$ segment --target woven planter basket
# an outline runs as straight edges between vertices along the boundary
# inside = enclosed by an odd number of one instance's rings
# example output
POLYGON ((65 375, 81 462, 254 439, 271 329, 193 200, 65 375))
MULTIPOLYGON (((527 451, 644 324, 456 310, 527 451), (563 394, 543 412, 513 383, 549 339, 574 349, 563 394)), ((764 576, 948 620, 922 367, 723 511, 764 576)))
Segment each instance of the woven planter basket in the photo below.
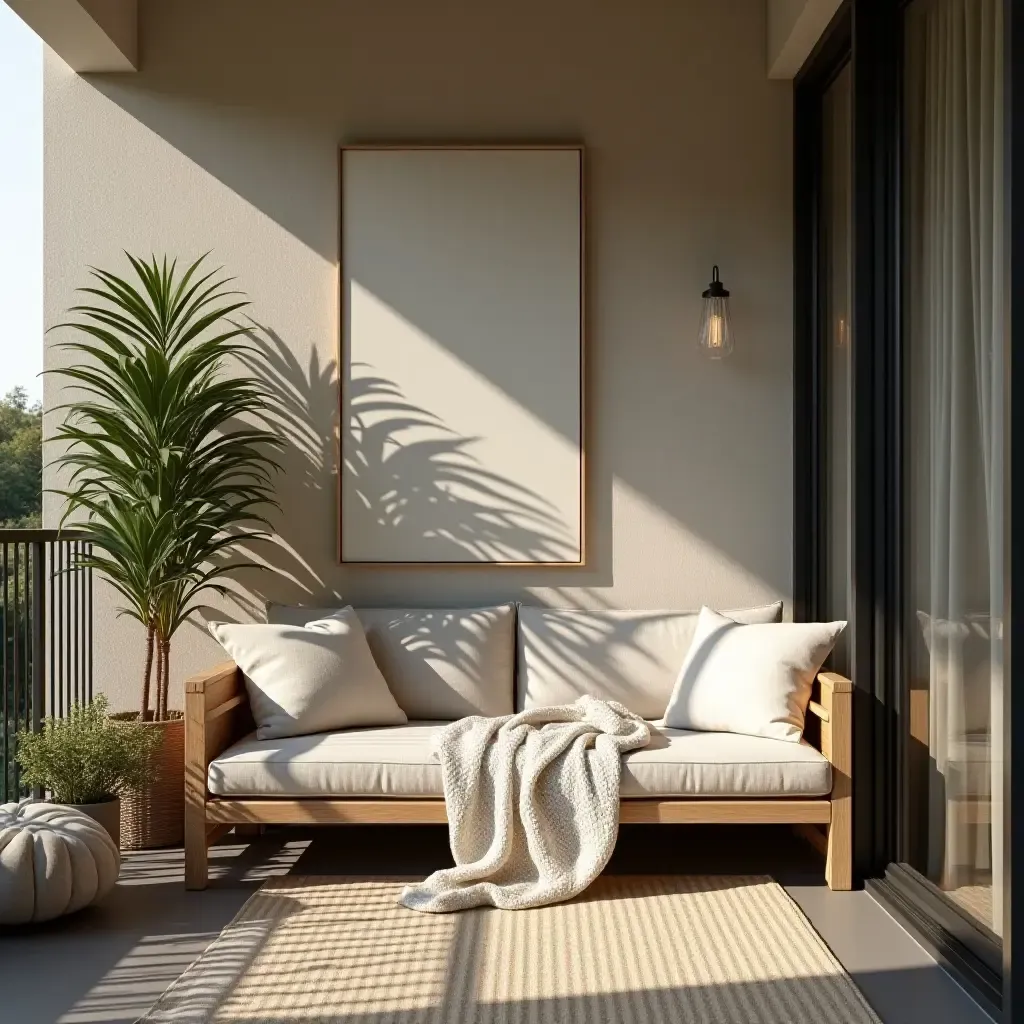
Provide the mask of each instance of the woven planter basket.
POLYGON ((163 740, 157 747, 152 759, 153 777, 146 787, 136 792, 123 795, 121 799, 121 848, 128 850, 148 849, 182 844, 184 836, 184 718, 181 712, 171 712, 168 721, 143 723, 145 728, 161 730, 163 740))

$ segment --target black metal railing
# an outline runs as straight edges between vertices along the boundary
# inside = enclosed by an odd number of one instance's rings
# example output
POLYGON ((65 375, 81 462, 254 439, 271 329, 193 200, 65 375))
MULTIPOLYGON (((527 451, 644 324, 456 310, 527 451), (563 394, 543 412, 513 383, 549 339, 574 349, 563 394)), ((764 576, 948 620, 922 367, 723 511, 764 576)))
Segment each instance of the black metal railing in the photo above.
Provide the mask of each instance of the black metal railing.
POLYGON ((69 531, 0 529, 0 722, 0 803, 22 796, 14 754, 15 736, 20 729, 37 730, 46 714, 63 716, 74 702, 88 701, 93 697, 92 632, 92 571, 78 563, 92 548, 85 534, 69 531))

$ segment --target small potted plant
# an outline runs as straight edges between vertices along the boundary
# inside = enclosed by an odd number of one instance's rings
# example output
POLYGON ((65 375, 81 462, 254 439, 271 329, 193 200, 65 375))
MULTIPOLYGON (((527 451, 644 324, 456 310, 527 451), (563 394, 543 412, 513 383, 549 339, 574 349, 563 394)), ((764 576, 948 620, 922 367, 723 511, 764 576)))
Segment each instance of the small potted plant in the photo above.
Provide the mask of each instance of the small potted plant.
POLYGON ((116 844, 120 846, 120 797, 142 788, 149 780, 151 760, 160 737, 137 722, 118 722, 109 717, 106 697, 100 695, 87 704, 74 704, 64 719, 48 718, 40 732, 20 732, 17 739, 16 759, 22 770, 21 782, 28 787, 46 791, 54 803, 72 806, 95 820, 104 827, 116 844))

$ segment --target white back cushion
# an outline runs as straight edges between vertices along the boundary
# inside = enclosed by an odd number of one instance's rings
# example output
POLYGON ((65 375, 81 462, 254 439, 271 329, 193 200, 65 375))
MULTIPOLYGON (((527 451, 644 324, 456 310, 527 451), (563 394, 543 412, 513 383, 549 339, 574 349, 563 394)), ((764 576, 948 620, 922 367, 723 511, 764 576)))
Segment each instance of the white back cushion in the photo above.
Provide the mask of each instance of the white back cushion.
POLYGON ((689 652, 680 672, 665 714, 665 726, 677 729, 728 732, 799 742, 803 731, 805 714, 815 676, 847 623, 843 621, 822 623, 743 624, 723 614, 704 608, 689 652))
MULTIPOLYGON (((654 720, 663 717, 680 668, 695 633, 699 611, 670 611, 576 610, 521 606, 519 612, 516 711, 571 703, 584 694, 617 701, 647 719, 654 720)), ((779 622, 783 611, 781 600, 767 605, 728 612, 735 620, 748 622, 779 622)))
MULTIPOLYGON (((373 656, 399 706, 411 720, 454 720, 470 715, 499 716, 513 713, 514 636, 515 610, 513 604, 477 609, 356 608, 373 656)), ((275 605, 268 605, 268 619, 272 622, 299 624, 330 614, 331 609, 275 605)))
POLYGON ((242 671, 259 740, 311 734, 360 726, 400 725, 406 721, 371 653, 362 627, 352 608, 345 608, 302 625, 211 623, 209 629, 242 671))

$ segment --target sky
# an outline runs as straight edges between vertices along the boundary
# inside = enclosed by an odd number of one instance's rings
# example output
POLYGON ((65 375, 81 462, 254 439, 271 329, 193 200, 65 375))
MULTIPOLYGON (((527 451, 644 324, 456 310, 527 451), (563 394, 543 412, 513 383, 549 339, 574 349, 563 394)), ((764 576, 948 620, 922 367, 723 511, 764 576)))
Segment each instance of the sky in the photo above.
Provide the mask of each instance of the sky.
POLYGON ((19 384, 27 389, 31 401, 42 399, 42 379, 37 376, 42 369, 43 291, 42 41, 0 0, 0 397, 19 384))

